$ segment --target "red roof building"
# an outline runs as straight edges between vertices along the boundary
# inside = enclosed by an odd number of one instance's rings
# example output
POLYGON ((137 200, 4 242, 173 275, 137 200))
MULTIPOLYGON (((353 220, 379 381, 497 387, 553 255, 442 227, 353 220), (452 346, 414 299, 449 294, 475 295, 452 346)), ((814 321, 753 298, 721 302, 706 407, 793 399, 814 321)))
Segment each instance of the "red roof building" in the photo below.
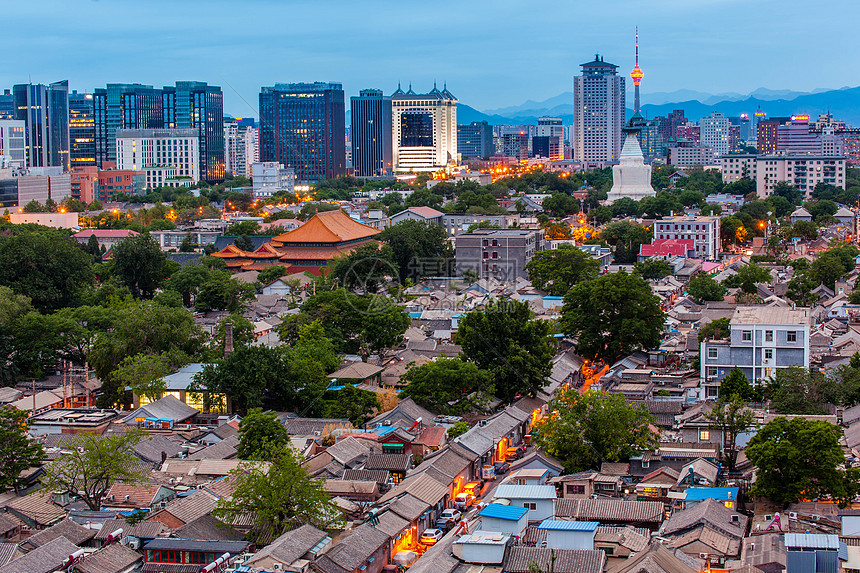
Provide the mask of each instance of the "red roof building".
POLYGON ((695 251, 694 239, 654 239, 651 244, 644 244, 640 245, 640 251, 639 255, 640 259, 651 257, 663 257, 667 258, 674 257, 688 257, 690 249, 695 251))
POLYGON ((84 244, 88 242, 90 237, 94 235, 100 246, 104 245, 106 249, 110 249, 116 244, 129 237, 139 236, 138 232, 128 229, 85 229, 73 235, 77 242, 84 244))
POLYGON ((317 213, 300 227, 277 236, 253 252, 245 252, 232 245, 212 255, 224 259, 228 268, 245 271, 250 270, 258 270, 277 264, 288 267, 290 273, 308 272, 319 274, 335 257, 346 255, 359 246, 368 242, 381 231, 354 220, 341 210, 336 210, 317 213))

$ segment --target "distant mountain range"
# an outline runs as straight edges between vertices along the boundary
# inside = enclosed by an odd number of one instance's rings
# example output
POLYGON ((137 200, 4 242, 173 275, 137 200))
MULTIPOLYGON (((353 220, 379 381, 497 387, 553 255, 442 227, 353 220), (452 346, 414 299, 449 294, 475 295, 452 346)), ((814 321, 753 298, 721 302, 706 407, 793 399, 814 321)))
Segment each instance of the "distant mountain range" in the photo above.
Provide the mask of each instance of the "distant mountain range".
MULTIPOLYGON (((807 114, 814 118, 819 114, 830 111, 834 117, 854 125, 860 125, 860 87, 846 87, 841 89, 806 92, 760 88, 746 95, 734 93, 710 94, 688 90, 643 94, 642 112, 646 117, 665 116, 675 109, 683 109, 689 121, 696 121, 714 111, 722 112, 729 116, 737 116, 743 113, 753 114, 759 106, 769 117, 807 114)), ((540 102, 529 100, 520 105, 488 110, 482 112, 462 103, 458 105, 458 124, 465 124, 475 121, 486 121, 492 124, 535 124, 539 116, 561 117, 566 125, 573 122, 573 92, 566 92, 540 102)), ((628 118, 633 111, 628 108, 628 118)))

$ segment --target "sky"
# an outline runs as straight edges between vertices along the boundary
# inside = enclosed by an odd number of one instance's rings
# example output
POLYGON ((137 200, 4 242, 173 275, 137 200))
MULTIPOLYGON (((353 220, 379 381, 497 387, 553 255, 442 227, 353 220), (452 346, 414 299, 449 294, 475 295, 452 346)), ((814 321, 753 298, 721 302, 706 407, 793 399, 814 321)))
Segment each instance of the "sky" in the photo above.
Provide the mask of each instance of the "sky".
POLYGON ((710 93, 748 93, 760 87, 804 91, 860 85, 860 72, 854 39, 838 22, 860 22, 860 3, 853 0, 543 0, 396 0, 39 0, 35 2, 11 2, 4 6, 4 64, 0 70, 0 87, 26 82, 47 83, 68 78, 71 90, 86 91, 115 82, 136 82, 161 86, 180 80, 199 80, 223 87, 225 114, 257 117, 259 87, 280 82, 341 81, 347 98, 370 86, 391 94, 401 81, 405 90, 410 81, 416 91, 428 91, 437 80, 440 90, 444 81, 459 101, 483 111, 530 101, 541 101, 572 89, 572 77, 598 52, 628 75, 633 65, 634 27, 639 25, 643 94, 688 89, 710 93))

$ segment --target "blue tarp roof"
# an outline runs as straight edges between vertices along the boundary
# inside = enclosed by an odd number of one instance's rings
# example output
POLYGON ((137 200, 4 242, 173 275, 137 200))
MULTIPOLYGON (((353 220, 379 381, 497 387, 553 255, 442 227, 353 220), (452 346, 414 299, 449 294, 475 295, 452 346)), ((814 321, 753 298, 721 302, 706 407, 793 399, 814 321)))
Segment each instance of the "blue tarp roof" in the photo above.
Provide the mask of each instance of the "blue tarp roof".
POLYGON ((478 514, 482 517, 510 520, 517 521, 523 517, 529 510, 523 507, 496 504, 490 503, 478 514))
POLYGON ((702 501, 707 499, 724 500, 736 500, 739 489, 738 487, 714 487, 710 488, 687 488, 685 501, 702 501))
POLYGON ((588 521, 577 521, 563 520, 545 519, 538 527, 538 529, 549 530, 583 531, 595 531, 598 526, 598 522, 588 521))

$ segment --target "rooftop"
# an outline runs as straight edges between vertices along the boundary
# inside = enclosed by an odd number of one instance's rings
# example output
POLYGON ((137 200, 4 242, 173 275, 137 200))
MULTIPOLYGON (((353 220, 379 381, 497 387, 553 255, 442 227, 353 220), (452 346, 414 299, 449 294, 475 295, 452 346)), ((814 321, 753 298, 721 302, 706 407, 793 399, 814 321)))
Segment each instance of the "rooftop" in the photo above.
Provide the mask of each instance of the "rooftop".
POLYGON ((530 511, 523 507, 514 506, 492 503, 490 503, 484 507, 479 514, 482 517, 517 521, 530 511))
POLYGON ((494 495, 496 499, 557 499, 555 487, 551 485, 528 485, 500 484, 496 489, 494 495))
POLYGON ((761 306, 739 306, 730 320, 731 325, 743 324, 756 325, 780 325, 803 326, 809 324, 809 310, 800 308, 796 309, 785 307, 761 306))

